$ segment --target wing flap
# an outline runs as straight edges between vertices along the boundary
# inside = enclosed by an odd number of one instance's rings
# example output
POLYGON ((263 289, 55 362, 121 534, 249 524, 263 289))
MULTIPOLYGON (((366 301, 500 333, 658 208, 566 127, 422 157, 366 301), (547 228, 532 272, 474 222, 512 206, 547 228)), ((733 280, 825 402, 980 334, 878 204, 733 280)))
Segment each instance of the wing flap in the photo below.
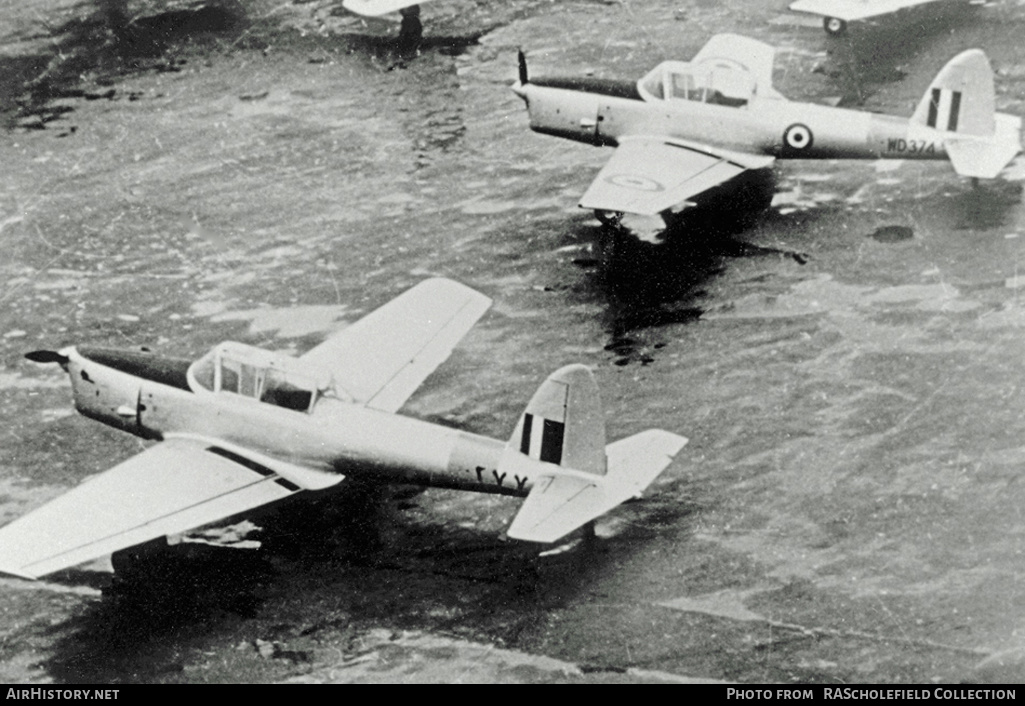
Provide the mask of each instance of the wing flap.
MULTIPOLYGON (((609 161, 599 173, 580 201, 581 208, 648 215, 656 215, 738 175, 750 167, 733 158, 731 153, 701 148, 665 138, 644 136, 624 138, 609 161)), ((770 165, 773 159, 748 156, 755 161, 767 159, 770 165)))
POLYGON ((452 350, 490 306, 491 300, 483 294, 451 280, 436 278, 422 282, 355 323, 335 334, 300 358, 304 362, 330 372, 335 385, 359 403, 378 410, 396 412, 433 370, 451 355, 452 350))
POLYGON ((288 497, 300 488, 256 464, 244 465, 208 450, 207 445, 197 440, 170 439, 86 481, 58 498, 0 529, 0 571, 32 579, 162 536, 185 531, 288 497))

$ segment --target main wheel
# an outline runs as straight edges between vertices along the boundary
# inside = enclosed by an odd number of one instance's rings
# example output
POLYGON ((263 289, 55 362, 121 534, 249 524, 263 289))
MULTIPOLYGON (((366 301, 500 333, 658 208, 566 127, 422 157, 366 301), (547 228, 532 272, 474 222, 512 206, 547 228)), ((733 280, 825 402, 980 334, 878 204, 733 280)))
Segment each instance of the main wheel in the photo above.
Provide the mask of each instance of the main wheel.
POLYGON ((615 227, 619 225, 623 216, 622 212, 595 210, 594 213, 596 217, 603 225, 615 227))
POLYGON ((841 19, 834 17, 825 17, 823 23, 824 28, 827 34, 835 37, 845 34, 847 29, 847 22, 841 19))

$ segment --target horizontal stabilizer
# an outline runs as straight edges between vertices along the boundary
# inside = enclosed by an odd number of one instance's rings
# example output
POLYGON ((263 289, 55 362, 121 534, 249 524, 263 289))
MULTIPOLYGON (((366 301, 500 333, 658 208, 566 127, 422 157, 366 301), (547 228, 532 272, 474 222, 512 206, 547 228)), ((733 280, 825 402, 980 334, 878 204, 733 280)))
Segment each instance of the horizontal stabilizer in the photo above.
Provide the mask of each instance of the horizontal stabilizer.
POLYGON ((553 472, 538 479, 506 533, 510 538, 541 543, 553 542, 626 501, 639 495, 671 462, 673 458, 688 441, 683 437, 660 430, 649 430, 606 446, 608 473, 604 477, 570 471, 553 472))
POLYGON ((679 435, 661 430, 651 429, 614 442, 606 447, 608 470, 608 478, 615 483, 620 492, 629 493, 627 498, 638 496, 671 462, 676 455, 687 444, 688 439, 679 435))
POLYGON ((944 145, 949 158, 956 172, 962 176, 977 178, 996 178, 999 174, 1021 150, 1019 139, 1021 124, 1020 118, 1003 114, 996 114, 996 133, 993 138, 953 137, 946 139, 944 145))

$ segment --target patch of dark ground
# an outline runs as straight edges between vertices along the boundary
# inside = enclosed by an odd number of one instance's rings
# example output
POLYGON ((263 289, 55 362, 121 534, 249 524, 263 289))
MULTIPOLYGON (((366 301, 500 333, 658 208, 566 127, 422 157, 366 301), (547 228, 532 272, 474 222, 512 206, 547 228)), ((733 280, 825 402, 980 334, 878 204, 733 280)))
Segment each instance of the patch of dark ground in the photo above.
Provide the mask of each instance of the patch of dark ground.
MULTIPOLYGON (((46 45, 25 56, 6 57, 0 61, 0 107, 0 126, 39 131, 74 110, 74 104, 57 102, 77 99, 138 100, 138 95, 121 96, 113 86, 121 76, 144 72, 179 72, 186 63, 205 60, 211 55, 247 49, 268 52, 276 48, 309 51, 311 64, 326 61, 324 51, 362 54, 388 71, 408 68, 423 54, 457 56, 478 43, 481 37, 544 3, 539 0, 513 3, 490 19, 473 15, 464 32, 446 35, 432 30, 414 40, 396 33, 391 23, 378 22, 373 33, 329 32, 318 34, 282 26, 269 14, 259 15, 264 4, 244 4, 238 0, 211 0, 196 2, 159 2, 134 3, 135 13, 130 16, 119 0, 98 0, 77 6, 70 17, 56 24, 43 24, 46 45)), ((331 13, 353 17, 339 6, 331 13)), ((449 18, 446 27, 461 24, 449 18)))
POLYGON ((239 37, 248 22, 242 5, 234 0, 219 0, 214 3, 190 3, 182 7, 167 10, 167 3, 151 3, 146 10, 130 18, 117 3, 96 2, 95 6, 79 6, 79 11, 59 24, 47 27, 46 53, 6 59, 2 68, 6 79, 0 86, 5 105, 13 105, 2 115, 7 128, 42 129, 62 115, 75 110, 72 105, 53 103, 63 99, 115 99, 120 97, 111 86, 123 75, 143 71, 179 71, 182 64, 210 50, 224 47, 225 42, 239 37))

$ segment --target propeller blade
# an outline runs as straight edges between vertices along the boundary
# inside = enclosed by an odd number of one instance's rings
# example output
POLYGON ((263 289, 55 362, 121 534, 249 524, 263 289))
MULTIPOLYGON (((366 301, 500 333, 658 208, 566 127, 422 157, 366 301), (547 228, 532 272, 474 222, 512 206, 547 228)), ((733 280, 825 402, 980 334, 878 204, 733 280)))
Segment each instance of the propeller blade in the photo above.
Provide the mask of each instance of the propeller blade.
POLYGON ((521 85, 526 85, 528 82, 528 73, 525 53, 519 48, 518 53, 519 81, 521 85))
POLYGON ((69 359, 67 356, 63 355, 58 352, 49 350, 37 350, 25 354, 25 358, 38 363, 57 363, 66 370, 69 359))

